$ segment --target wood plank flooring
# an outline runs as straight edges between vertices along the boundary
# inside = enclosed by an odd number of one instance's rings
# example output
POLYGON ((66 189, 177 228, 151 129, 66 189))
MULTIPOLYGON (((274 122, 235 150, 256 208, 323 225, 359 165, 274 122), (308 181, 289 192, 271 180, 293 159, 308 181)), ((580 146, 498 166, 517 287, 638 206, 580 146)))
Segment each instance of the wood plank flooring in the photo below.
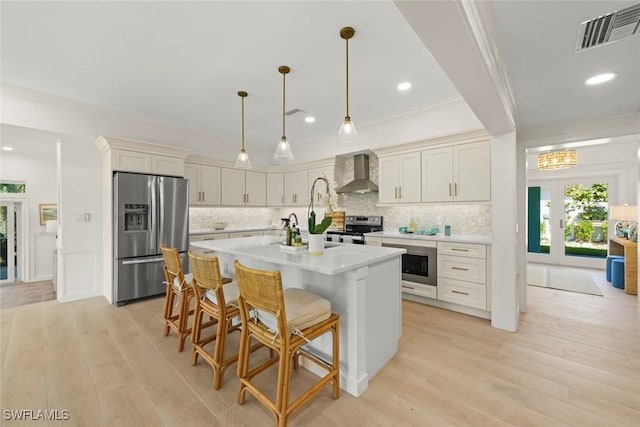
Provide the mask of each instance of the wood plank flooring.
MULTIPOLYGON (((603 297, 528 286, 528 312, 522 314, 518 333, 511 333, 491 328, 488 321, 410 302, 403 302, 403 333, 398 354, 370 381, 369 388, 359 399, 344 393, 334 402, 329 389, 291 415, 289 426, 637 426, 640 419, 640 332, 637 299, 605 283, 602 270, 589 272, 603 292, 603 297)), ((237 385, 234 366, 227 371, 222 389, 213 391, 211 368, 201 360, 195 367, 190 364, 190 343, 181 354, 176 351, 176 336, 162 336, 162 297, 117 308, 101 297, 63 304, 52 302, 3 310, 0 325, 1 408, 6 409, 69 409, 70 421, 38 421, 37 425, 139 426, 274 426, 273 416, 250 396, 242 407, 236 403, 237 385)), ((293 375, 294 396, 313 378, 303 369, 293 375)), ((275 382, 275 369, 262 380, 266 389, 275 382)), ((2 416, 1 425, 21 425, 2 416)))

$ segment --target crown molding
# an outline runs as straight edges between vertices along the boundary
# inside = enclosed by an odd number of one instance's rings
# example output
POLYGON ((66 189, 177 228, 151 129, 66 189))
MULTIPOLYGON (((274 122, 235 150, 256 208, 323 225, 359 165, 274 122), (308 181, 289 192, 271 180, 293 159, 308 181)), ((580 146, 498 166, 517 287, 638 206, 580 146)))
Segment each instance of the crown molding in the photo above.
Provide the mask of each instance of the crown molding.
POLYGON ((371 150, 379 157, 415 152, 427 148, 436 148, 440 146, 447 146, 482 141, 489 139, 489 135, 485 129, 479 129, 461 133, 445 135, 428 139, 423 139, 399 145, 393 145, 380 148, 375 148, 371 150))
POLYGON ((184 160, 188 157, 190 150, 180 148, 172 146, 165 145, 143 141, 123 138, 100 135, 95 143, 101 155, 110 149, 116 149, 139 152, 151 154, 161 155, 179 158, 184 160))
POLYGON ((518 130, 517 135, 517 140, 519 144, 524 144, 525 147, 533 147, 543 145, 585 141, 594 139, 607 138, 635 135, 640 136, 640 113, 636 112, 599 118, 594 118, 582 119, 577 121, 560 123, 551 125, 532 127, 518 130))

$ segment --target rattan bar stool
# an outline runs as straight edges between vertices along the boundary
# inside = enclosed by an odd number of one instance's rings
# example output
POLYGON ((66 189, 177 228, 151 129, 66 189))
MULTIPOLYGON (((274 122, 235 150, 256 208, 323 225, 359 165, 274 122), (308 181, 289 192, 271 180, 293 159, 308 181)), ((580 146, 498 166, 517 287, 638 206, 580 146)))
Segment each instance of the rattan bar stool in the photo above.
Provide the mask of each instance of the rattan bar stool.
POLYGON ((193 289, 190 285, 192 280, 192 274, 184 274, 182 265, 179 254, 176 248, 170 248, 162 244, 160 248, 162 252, 165 264, 164 269, 166 281, 166 294, 164 310, 164 317, 165 321, 163 333, 166 337, 171 329, 178 335, 178 352, 183 351, 185 339, 191 334, 191 328, 188 328, 188 318, 193 312, 190 308, 190 304, 194 294, 193 289), (173 314, 174 300, 177 296, 178 313, 173 314))
POLYGON ((235 269, 240 294, 238 300, 243 327, 241 337, 238 367, 239 386, 238 403, 243 405, 247 390, 275 414, 277 427, 285 427, 289 415, 321 390, 328 382, 333 384, 333 398, 337 399, 340 395, 339 378, 339 314, 331 312, 330 302, 322 297, 300 289, 287 289, 283 291, 280 272, 259 270, 246 267, 236 260, 235 269), (300 355, 326 370, 327 374, 322 377, 294 401, 289 404, 289 391, 292 368, 297 368, 300 355), (252 382, 253 378, 277 362, 278 372, 276 400, 272 401, 252 382), (327 362, 304 350, 304 345, 329 332, 332 333, 332 360, 327 362), (249 361, 251 338, 276 352, 270 359, 249 370, 249 361))
POLYGON ((199 354, 213 367, 213 387, 217 390, 221 387, 225 369, 238 360, 238 352, 227 357, 226 352, 227 335, 234 331, 240 330, 240 322, 233 326, 232 319, 241 316, 237 305, 238 289, 237 283, 228 278, 223 278, 220 274, 218 257, 209 257, 198 255, 190 251, 189 255, 190 263, 193 274, 193 287, 195 295, 195 312, 191 338, 193 347, 192 352, 192 365, 196 365, 199 354), (203 328, 216 324, 216 331, 213 335, 201 338, 203 328), (203 346, 215 341, 213 354, 207 351, 203 346), (208 315, 211 321, 203 323, 203 315, 208 315))

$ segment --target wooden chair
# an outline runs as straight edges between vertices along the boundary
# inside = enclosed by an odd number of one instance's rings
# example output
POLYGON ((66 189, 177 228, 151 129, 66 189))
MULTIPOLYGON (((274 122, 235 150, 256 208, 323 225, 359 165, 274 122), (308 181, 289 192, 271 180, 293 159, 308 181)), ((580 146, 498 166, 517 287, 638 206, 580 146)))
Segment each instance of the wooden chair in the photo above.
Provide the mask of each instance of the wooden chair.
POLYGON ((227 357, 226 350, 227 334, 240 329, 240 323, 234 326, 232 322, 232 318, 239 318, 240 312, 237 306, 238 287, 237 283, 228 278, 223 278, 220 274, 218 257, 206 257, 189 252, 190 263, 193 274, 193 287, 195 294, 195 314, 191 338, 193 347, 192 354, 192 365, 196 364, 200 354, 212 367, 214 372, 213 379, 213 387, 217 390, 221 387, 225 369, 238 360, 238 352, 227 357), (208 337, 201 338, 202 329, 217 323, 216 333, 208 337), (203 347, 215 340, 215 345, 213 355, 203 347), (203 323, 203 315, 208 315, 211 321, 203 323))
POLYGON ((240 294, 238 298, 243 328, 242 328, 238 366, 239 387, 238 404, 244 404, 246 390, 253 395, 275 415, 277 426, 281 427, 286 426, 288 416, 317 393, 329 382, 333 382, 333 398, 337 399, 340 393, 339 380, 339 315, 331 312, 329 301, 319 296, 300 289, 282 289, 280 271, 266 271, 249 268, 235 260, 235 268, 240 294), (326 375, 322 377, 293 402, 289 404, 289 390, 291 375, 291 368, 297 368, 299 356, 304 357, 327 371, 326 375), (253 378, 278 361, 278 371, 276 400, 272 401, 251 382, 253 378), (332 361, 326 362, 301 348, 315 338, 330 332, 333 338, 332 361), (249 370, 250 343, 252 338, 275 351, 275 356, 249 370))
POLYGON ((191 300, 194 294, 193 289, 190 285, 192 278, 191 274, 184 274, 182 265, 179 254, 176 248, 168 248, 163 243, 160 247, 165 261, 164 270, 166 281, 166 296, 164 310, 164 334, 166 337, 171 329, 178 335, 178 352, 183 351, 185 339, 191 334, 191 328, 188 328, 188 318, 193 312, 190 308, 191 300), (173 314, 174 300, 177 296, 178 313, 173 314))

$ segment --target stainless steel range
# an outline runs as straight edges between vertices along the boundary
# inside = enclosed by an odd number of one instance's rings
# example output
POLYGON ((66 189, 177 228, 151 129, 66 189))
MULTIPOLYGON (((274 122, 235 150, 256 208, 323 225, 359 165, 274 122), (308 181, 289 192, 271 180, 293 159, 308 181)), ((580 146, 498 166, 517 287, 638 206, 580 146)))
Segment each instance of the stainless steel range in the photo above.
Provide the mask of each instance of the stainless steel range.
POLYGON ((346 216, 344 230, 328 230, 326 239, 329 241, 338 242, 358 244, 365 244, 365 238, 364 233, 374 232, 383 230, 383 216, 346 216))

